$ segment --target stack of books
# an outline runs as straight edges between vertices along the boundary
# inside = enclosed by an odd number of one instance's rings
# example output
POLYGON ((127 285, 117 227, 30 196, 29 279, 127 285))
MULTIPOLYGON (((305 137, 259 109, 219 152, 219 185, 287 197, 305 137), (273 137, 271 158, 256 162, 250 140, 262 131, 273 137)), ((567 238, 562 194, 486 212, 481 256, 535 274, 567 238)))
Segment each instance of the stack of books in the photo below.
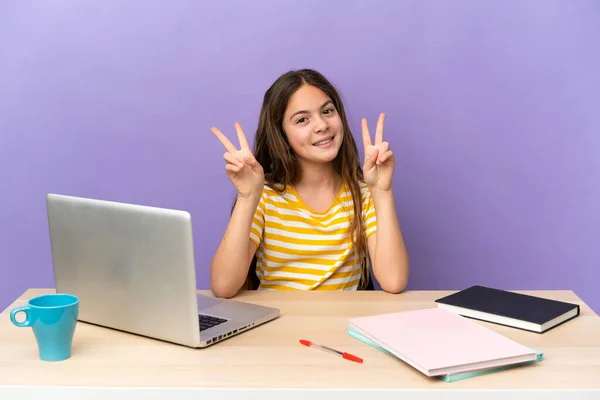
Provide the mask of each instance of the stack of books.
POLYGON ((522 345, 476 322, 473 318, 520 328, 542 333, 579 315, 580 306, 479 286, 436 300, 437 307, 353 318, 349 320, 347 331, 349 335, 371 346, 403 361, 427 376, 451 382, 538 362, 543 360, 543 352, 522 345))

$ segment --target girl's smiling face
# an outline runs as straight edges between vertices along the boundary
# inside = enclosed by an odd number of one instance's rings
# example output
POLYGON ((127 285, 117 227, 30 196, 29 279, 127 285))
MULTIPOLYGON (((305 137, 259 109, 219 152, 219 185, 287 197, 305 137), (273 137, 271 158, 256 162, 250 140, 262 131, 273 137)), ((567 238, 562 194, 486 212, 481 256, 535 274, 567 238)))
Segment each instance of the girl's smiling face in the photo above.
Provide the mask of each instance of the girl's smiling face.
POLYGON ((309 85, 303 85, 290 97, 283 119, 283 127, 289 143, 300 163, 323 163, 332 162, 337 155, 343 141, 343 125, 340 117, 331 99, 319 88, 309 85))

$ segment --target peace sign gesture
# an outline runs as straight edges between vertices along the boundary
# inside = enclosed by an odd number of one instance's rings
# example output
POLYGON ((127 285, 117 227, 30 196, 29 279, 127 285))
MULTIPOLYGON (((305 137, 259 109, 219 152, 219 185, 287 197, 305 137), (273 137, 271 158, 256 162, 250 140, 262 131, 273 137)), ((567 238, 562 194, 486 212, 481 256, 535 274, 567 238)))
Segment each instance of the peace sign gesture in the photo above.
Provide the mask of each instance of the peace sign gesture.
POLYGON ((391 190, 392 178, 395 160, 392 152, 389 148, 389 143, 383 141, 385 113, 381 113, 377 122, 374 146, 372 143, 366 118, 362 118, 362 133, 364 145, 364 151, 365 161, 363 167, 365 182, 371 190, 376 189, 383 192, 391 190))
POLYGON ((240 145, 239 151, 220 130, 215 127, 211 128, 211 132, 216 136, 227 151, 223 157, 227 163, 225 167, 227 175, 238 191, 238 197, 259 199, 261 196, 264 184, 264 172, 262 167, 255 158, 250 149, 248 142, 240 124, 236 122, 235 127, 240 145))

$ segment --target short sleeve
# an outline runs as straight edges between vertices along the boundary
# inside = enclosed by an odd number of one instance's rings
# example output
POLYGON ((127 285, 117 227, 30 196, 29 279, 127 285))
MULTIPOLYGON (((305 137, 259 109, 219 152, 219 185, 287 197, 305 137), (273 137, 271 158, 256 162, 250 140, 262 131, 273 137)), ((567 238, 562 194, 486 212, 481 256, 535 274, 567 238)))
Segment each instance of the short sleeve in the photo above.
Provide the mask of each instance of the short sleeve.
POLYGON ((363 220, 365 227, 365 237, 368 238, 377 231, 377 225, 375 207, 369 189, 365 187, 362 194, 362 210, 363 220))
POLYGON ((250 239, 257 245, 255 246, 259 246, 263 238, 264 227, 265 223, 265 212, 264 191, 254 214, 250 231, 250 239))

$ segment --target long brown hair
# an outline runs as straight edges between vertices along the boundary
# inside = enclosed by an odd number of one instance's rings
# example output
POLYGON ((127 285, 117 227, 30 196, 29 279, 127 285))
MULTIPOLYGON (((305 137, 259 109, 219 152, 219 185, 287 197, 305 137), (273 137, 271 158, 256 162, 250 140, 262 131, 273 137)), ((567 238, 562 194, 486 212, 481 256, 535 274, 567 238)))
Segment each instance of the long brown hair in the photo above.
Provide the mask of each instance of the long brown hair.
POLYGON ((350 190, 354 207, 350 228, 353 239, 355 256, 357 260, 361 260, 362 271, 359 288, 367 287, 370 277, 364 223, 362 217, 362 199, 359 182, 365 182, 356 143, 351 132, 341 98, 334 86, 319 72, 309 69, 303 69, 290 71, 280 76, 265 93, 255 138, 253 152, 255 157, 264 169, 266 185, 283 194, 288 185, 295 185, 300 180, 300 169, 292 148, 289 146, 283 130, 283 117, 291 97, 302 85, 309 85, 319 88, 332 100, 343 124, 343 138, 340 150, 333 162, 335 170, 341 177, 350 190))

